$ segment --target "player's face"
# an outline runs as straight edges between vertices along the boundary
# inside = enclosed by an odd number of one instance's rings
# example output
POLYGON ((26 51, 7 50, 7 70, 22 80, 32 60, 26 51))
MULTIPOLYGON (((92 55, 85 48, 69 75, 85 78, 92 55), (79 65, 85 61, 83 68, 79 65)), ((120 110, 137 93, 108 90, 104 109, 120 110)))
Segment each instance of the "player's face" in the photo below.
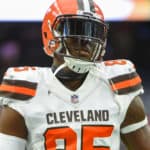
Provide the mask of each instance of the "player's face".
POLYGON ((90 61, 95 61, 98 56, 97 51, 99 54, 99 49, 100 45, 102 45, 104 41, 106 33, 106 25, 101 22, 101 21, 91 18, 87 18, 87 16, 79 16, 81 17, 74 15, 76 16, 69 17, 71 16, 59 16, 55 22, 53 26, 53 33, 55 38, 61 39, 65 45, 67 49, 72 56, 77 58, 80 59, 90 61))
POLYGON ((87 39, 75 38, 66 38, 65 41, 66 44, 69 52, 72 56, 77 58, 90 61, 91 59, 92 61, 92 58, 97 49, 98 45, 98 43, 92 40, 87 39))

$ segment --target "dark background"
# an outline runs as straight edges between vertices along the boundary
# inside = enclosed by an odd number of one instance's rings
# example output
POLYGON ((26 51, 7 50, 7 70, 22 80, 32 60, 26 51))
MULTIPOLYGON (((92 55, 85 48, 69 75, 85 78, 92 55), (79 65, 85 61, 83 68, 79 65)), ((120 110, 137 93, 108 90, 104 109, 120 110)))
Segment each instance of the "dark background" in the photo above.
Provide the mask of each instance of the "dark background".
MULTIPOLYGON (((150 74, 150 22, 109 22, 110 29, 109 30, 108 37, 107 50, 106 54, 104 58, 105 60, 112 59, 120 59, 122 58, 129 59, 136 65, 137 71, 143 79, 143 84, 145 91, 143 97, 146 108, 147 114, 150 114, 150 74)), ((7 68, 11 66, 51 66, 52 60, 50 57, 46 56, 42 48, 41 27, 41 22, 1 22, 0 25, 0 82, 3 75, 7 68)))

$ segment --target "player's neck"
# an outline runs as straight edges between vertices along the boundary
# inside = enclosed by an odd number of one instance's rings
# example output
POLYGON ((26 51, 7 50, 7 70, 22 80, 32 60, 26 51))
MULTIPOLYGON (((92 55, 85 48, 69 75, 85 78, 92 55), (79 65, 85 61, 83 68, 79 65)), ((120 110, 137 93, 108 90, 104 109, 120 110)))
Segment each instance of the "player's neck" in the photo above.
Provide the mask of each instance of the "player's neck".
MULTIPOLYGON (((65 86, 69 89, 74 91, 80 87, 84 81, 88 73, 82 74, 76 73, 68 69, 65 68, 61 70, 56 74, 57 79, 65 86)), ((58 66, 55 65, 57 64, 53 64, 52 67, 51 66, 53 72, 55 72, 55 70, 56 70, 58 66)))
POLYGON ((70 81, 68 80, 59 79, 58 77, 58 79, 64 86, 73 91, 77 90, 82 84, 84 82, 85 78, 81 80, 82 79, 78 80, 71 80, 70 81))

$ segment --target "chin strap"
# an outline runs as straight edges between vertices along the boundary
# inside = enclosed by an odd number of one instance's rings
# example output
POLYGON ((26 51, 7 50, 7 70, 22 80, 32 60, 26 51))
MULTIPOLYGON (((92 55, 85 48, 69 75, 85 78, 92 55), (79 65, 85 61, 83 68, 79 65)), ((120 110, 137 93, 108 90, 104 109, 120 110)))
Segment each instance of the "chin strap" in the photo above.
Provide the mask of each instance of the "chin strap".
POLYGON ((62 64, 55 70, 53 75, 56 76, 57 73, 62 69, 68 66, 66 65, 68 64, 64 63, 62 64))
POLYGON ((64 57, 64 59, 65 63, 62 64, 55 70, 53 75, 56 76, 57 73, 64 68, 67 67, 72 71, 76 73, 83 74, 89 72, 89 70, 90 70, 96 66, 97 65, 93 62, 89 62, 73 58, 69 57, 64 57))

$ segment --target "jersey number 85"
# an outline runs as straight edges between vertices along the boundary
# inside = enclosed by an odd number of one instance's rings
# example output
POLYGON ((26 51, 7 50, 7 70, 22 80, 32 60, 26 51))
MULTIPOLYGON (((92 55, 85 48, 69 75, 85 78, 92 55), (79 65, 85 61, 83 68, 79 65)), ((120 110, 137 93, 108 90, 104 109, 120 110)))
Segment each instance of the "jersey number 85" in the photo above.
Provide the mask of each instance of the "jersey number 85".
MULTIPOLYGON (((57 145, 56 144, 56 140, 64 140, 64 150, 77 150, 77 135, 75 131, 72 128, 68 127, 58 127, 56 128, 51 128, 47 129, 47 130, 44 135, 45 139, 45 149, 48 150, 56 150, 57 145)), ((101 138, 110 137, 112 133, 113 129, 113 126, 109 125, 84 125, 82 126, 81 137, 81 150, 110 150, 110 148, 109 146, 105 146, 101 145, 95 146, 93 144, 94 138, 101 138)))

